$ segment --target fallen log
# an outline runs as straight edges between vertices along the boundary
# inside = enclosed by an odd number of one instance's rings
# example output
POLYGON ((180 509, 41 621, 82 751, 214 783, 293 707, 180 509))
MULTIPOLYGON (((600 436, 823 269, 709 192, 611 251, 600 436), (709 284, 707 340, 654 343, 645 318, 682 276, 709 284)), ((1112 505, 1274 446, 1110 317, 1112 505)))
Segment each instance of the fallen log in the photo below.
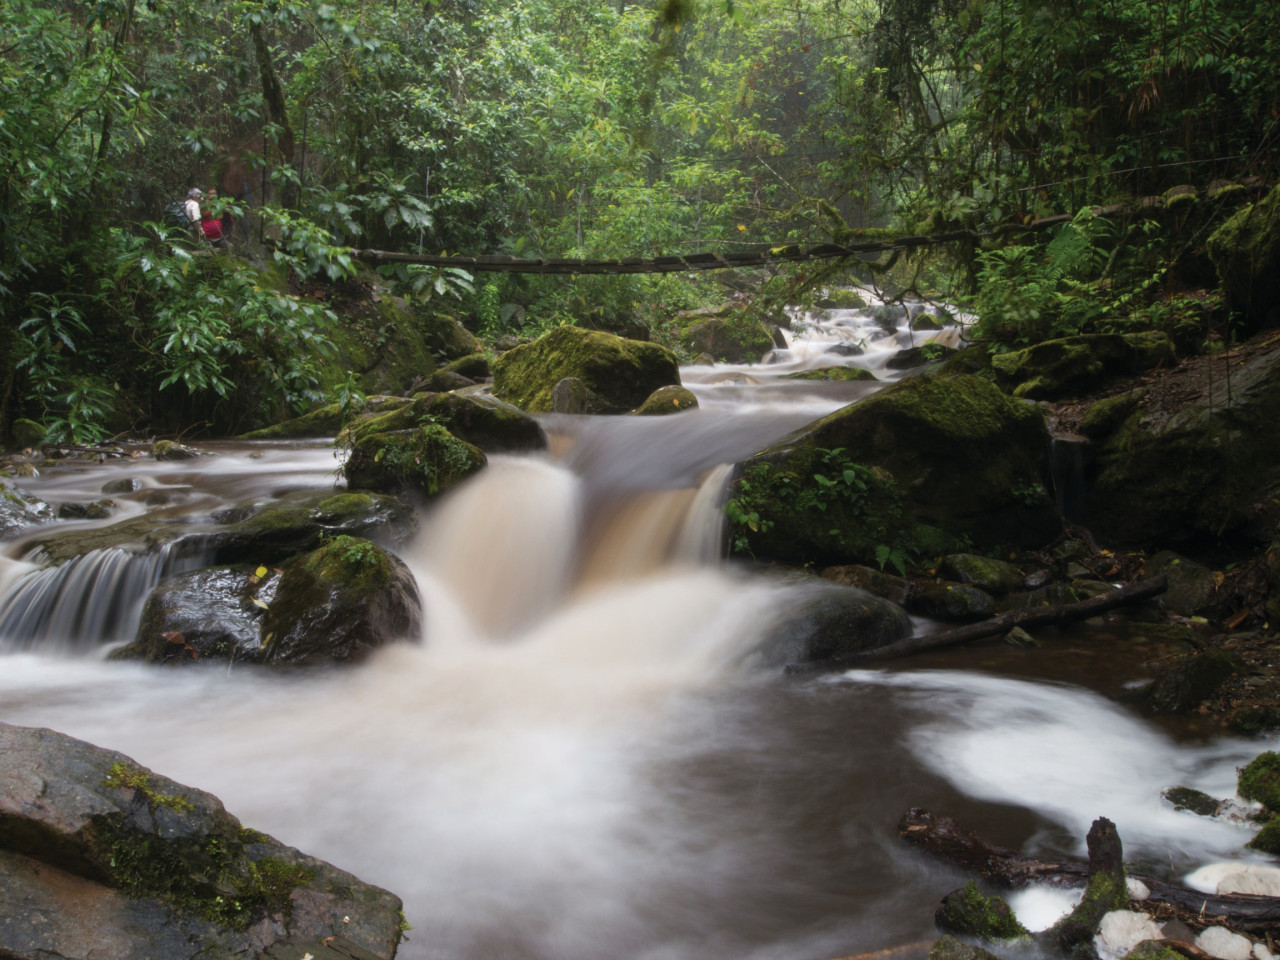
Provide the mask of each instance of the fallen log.
MULTIPOLYGON (((922 808, 911 808, 899 820, 898 833, 903 841, 939 859, 979 876, 997 886, 1014 889, 1037 883, 1074 887, 1085 886, 1090 868, 1085 863, 1066 861, 1044 861, 1024 857, 1014 850, 992 845, 976 834, 963 828, 952 818, 935 816, 922 808)), ((1146 886, 1150 893, 1148 900, 1140 902, 1138 908, 1151 903, 1164 905, 1169 913, 1196 930, 1219 924, 1247 934, 1274 931, 1280 923, 1280 898, 1242 894, 1206 894, 1148 876, 1130 872, 1128 876, 1146 886)))
POLYGON ((1134 582, 1107 593, 1069 604, 1020 608, 984 621, 937 633, 914 637, 877 648, 817 661, 789 666, 786 672, 793 674, 836 671, 857 666, 870 661, 905 657, 924 652, 957 646, 979 639, 1004 633, 1016 626, 1032 626, 1086 619, 1123 605, 1148 599, 1165 591, 1167 583, 1164 573, 1154 577, 1134 582))

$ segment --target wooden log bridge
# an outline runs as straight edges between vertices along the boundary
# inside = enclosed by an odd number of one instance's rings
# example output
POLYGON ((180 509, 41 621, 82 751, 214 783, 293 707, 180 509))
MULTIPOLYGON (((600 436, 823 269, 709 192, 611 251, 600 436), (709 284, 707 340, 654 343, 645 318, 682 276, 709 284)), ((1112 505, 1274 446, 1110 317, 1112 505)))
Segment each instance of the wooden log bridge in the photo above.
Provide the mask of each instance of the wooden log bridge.
MULTIPOLYGON (((982 239, 995 234, 961 230, 946 233, 908 236, 885 240, 843 244, 828 243, 805 247, 794 245, 775 247, 753 252, 715 253, 612 259, 528 258, 500 255, 477 256, 420 254, 353 248, 348 253, 355 259, 376 263, 401 263, 460 268, 474 272, 554 274, 655 274, 755 267, 794 262, 840 259, 953 242, 982 239)), ((1010 225, 999 232, 1041 229, 1070 220, 1069 215, 1041 219, 1027 225, 1010 225)))

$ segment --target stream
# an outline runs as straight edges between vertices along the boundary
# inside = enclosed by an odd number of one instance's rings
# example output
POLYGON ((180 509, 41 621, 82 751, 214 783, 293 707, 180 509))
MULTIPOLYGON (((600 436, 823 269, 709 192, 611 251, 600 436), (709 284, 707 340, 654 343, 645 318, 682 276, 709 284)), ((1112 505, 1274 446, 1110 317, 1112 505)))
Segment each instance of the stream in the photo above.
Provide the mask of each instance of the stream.
MULTIPOLYGON (((824 960, 931 940, 936 902, 965 878, 904 848, 893 829, 907 807, 924 806, 1030 855, 1082 855, 1089 822, 1101 815, 1116 821, 1129 861, 1174 879, 1211 860, 1240 858, 1248 829, 1173 811, 1159 792, 1177 783, 1233 797, 1236 768, 1260 752, 1258 743, 1203 734, 1188 723, 1152 723, 1114 698, 1141 674, 1141 650, 1082 626, 1030 652, 992 644, 833 677, 794 679, 758 667, 754 652, 807 588, 722 559, 721 497, 731 463, 878 387, 875 383, 786 380, 787 374, 836 362, 894 377, 884 361, 922 335, 876 324, 867 311, 839 310, 797 321, 789 347, 763 363, 682 368, 682 380, 699 398, 698 410, 662 418, 540 416, 552 443, 544 455, 491 457, 490 467, 434 506, 402 556, 418 580, 427 615, 422 643, 391 645, 357 668, 279 673, 223 663, 167 669, 103 660, 105 649, 131 636, 141 602, 154 579, 196 560, 100 558, 94 572, 56 584, 23 558, 23 540, 9 542, 0 563, 0 721, 52 728, 125 753, 169 777, 214 793, 240 821, 401 895, 412 930, 399 955, 407 960, 726 960, 824 960), (864 352, 831 354, 841 342, 864 352)), ((197 521, 234 502, 335 485, 339 463, 328 443, 202 443, 212 455, 193 462, 115 461, 61 465, 22 485, 52 503, 94 501, 107 481, 134 477, 142 489, 116 498, 123 516, 157 510, 197 521)))

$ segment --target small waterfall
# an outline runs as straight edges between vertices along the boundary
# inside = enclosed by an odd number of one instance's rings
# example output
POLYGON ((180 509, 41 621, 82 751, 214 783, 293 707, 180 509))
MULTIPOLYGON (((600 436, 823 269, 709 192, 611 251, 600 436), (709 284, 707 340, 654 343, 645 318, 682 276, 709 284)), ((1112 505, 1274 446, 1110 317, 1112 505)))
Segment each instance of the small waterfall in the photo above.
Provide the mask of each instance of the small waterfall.
POLYGON ((1050 439, 1050 469, 1053 487, 1059 512, 1065 522, 1082 525, 1086 523, 1086 511, 1085 506, 1087 482, 1085 476, 1085 465, 1092 447, 1088 439, 1074 434, 1053 434, 1050 439))
MULTIPOLYGON (((0 648, 78 650, 132 638, 147 595, 163 578, 200 567, 208 562, 200 541, 177 541, 152 552, 136 554, 120 547, 91 551, 58 566, 40 568, 16 580, 0 600, 0 648)), ((38 563, 45 559, 39 550, 27 558, 27 562, 38 563)))

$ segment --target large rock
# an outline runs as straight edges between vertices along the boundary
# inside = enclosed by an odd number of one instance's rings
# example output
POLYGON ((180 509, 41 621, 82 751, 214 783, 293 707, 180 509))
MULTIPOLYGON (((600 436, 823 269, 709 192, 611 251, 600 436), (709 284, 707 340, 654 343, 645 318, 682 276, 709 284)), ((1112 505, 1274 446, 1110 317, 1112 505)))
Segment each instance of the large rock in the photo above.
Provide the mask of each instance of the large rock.
POLYGON ((1032 399, 1051 399, 1092 388, 1108 377, 1135 373, 1174 359, 1174 344, 1162 333, 1079 335, 1040 343, 1022 350, 991 357, 991 365, 1002 382, 1011 389, 1014 396, 1032 399))
POLYGON ((775 345, 771 324, 765 322, 751 309, 740 304, 728 304, 722 307, 681 313, 674 318, 680 345, 692 355, 705 353, 717 360, 732 363, 756 362, 775 345))
POLYGON ((1245 318, 1247 334, 1280 324, 1280 187, 1276 187, 1262 200, 1240 210, 1208 238, 1207 250, 1217 269, 1227 296, 1228 306, 1245 318))
POLYGON ((875 649, 911 635, 911 622, 905 611, 896 604, 859 588, 818 581, 808 586, 802 597, 789 603, 786 615, 768 634, 760 649, 761 660, 765 666, 780 666, 824 660, 856 652, 875 649))
POLYGON ((354 440, 351 452, 343 468, 349 487, 363 490, 409 492, 425 498, 438 496, 486 466, 487 458, 481 449, 455 436, 438 423, 425 423, 414 428, 384 432, 363 432, 354 440))
POLYGON ((948 378, 926 375, 903 382, 835 412, 745 462, 732 501, 748 517, 746 542, 756 555, 805 562, 882 562, 910 546, 936 555, 963 538, 982 550, 1002 545, 1039 546, 1061 530, 1056 509, 1040 477, 1049 440, 1041 411, 1028 404, 1011 400, 986 380, 967 376, 948 378))
POLYGON ((0 476, 0 541, 9 539, 25 529, 54 519, 54 512, 52 506, 29 493, 6 477, 0 476))
POLYGON ((676 358, 667 348, 654 344, 628 340, 606 333, 562 325, 534 342, 519 346, 502 355, 494 364, 493 395, 530 412, 549 412, 553 410, 552 392, 560 380, 574 377, 584 384, 590 396, 588 413, 625 413, 641 405, 653 391, 663 386, 680 383, 676 358))
POLYGON ((547 448, 547 438, 544 430, 536 421, 511 404, 486 396, 463 396, 446 393, 418 393, 410 400, 369 410, 356 417, 338 437, 338 442, 360 446, 372 435, 408 431, 425 424, 436 424, 445 428, 453 435, 489 453, 521 452, 547 448))
POLYGON ((321 406, 306 414, 243 435, 242 439, 251 440, 327 438, 336 436, 347 421, 360 416, 371 416, 404 406, 412 402, 406 397, 376 395, 367 397, 357 411, 337 402, 321 406))
POLYGON ((210 659, 288 665, 359 661, 376 648, 399 639, 419 637, 423 613, 416 583, 403 563, 367 540, 339 535, 318 549, 274 569, 244 565, 208 568, 165 580, 148 597, 135 640, 113 654, 114 658, 181 664, 210 659))
POLYGON ((1124 544, 1154 541, 1167 544, 1236 532, 1267 540, 1274 535, 1276 497, 1280 497, 1280 350, 1280 343, 1260 346, 1204 382, 1192 382, 1194 400, 1180 408, 1146 401, 1098 445, 1085 505, 1088 526, 1101 541, 1124 544))
POLYGON ((243 825, 213 796, 157 775, 125 756, 52 731, 0 724, 0 955, 13 960, 46 960, 50 957, 93 957, 99 960, 224 960, 260 956, 269 949, 325 939, 355 954, 392 960, 403 931, 400 899, 243 825))

